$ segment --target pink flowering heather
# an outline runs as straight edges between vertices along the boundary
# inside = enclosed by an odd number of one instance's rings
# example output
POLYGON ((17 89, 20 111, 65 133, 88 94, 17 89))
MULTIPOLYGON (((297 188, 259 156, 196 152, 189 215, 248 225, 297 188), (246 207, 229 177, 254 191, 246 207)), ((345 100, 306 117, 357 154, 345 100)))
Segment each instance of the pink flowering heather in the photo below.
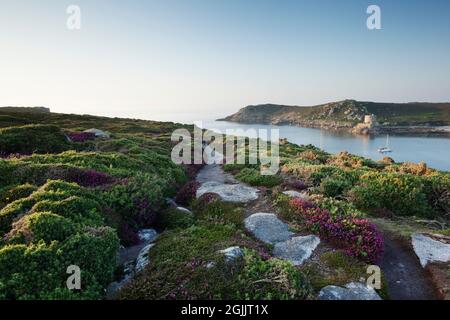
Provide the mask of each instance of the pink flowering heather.
POLYGON ((123 245, 128 247, 129 246, 137 245, 141 242, 139 237, 137 231, 127 223, 124 222, 120 224, 118 231, 118 233, 123 245))
POLYGON ((183 186, 178 193, 176 197, 176 202, 182 205, 188 205, 191 200, 195 199, 197 190, 200 186, 200 183, 194 180, 192 180, 183 186))
POLYGON ((83 142, 96 139, 95 138, 95 134, 94 133, 86 132, 68 132, 67 135, 70 139, 71 141, 76 142, 83 142))
POLYGON ((185 171, 190 180, 196 179, 195 178, 196 176, 199 171, 205 165, 201 164, 188 164, 183 167, 185 167, 185 171))
POLYGON ((221 199, 219 195, 216 193, 210 192, 206 192, 208 193, 205 193, 198 198, 198 204, 200 207, 204 207, 209 204, 217 200, 219 200, 221 199))
POLYGON ((303 200, 299 198, 294 198, 290 203, 295 210, 305 221, 307 227, 312 231, 319 234, 322 237, 337 244, 339 246, 343 248, 346 253, 350 255, 370 263, 374 263, 378 261, 382 254, 383 250, 383 240, 381 234, 373 224, 368 219, 361 219, 354 216, 341 216, 333 217, 328 210, 321 209, 316 205, 308 201, 303 200))
POLYGON ((67 180, 74 182, 84 187, 95 187, 107 185, 115 182, 115 178, 105 173, 90 169, 85 170, 77 169, 73 169, 68 172, 67 180))
POLYGON ((136 224, 140 227, 150 227, 156 222, 157 216, 156 212, 153 209, 151 204, 149 200, 144 198, 135 198, 133 201, 133 208, 134 206, 136 213, 137 211, 137 215, 134 220, 136 224))
POLYGON ((299 191, 302 191, 307 189, 308 188, 306 184, 302 181, 300 180, 296 180, 289 183, 289 187, 290 187, 299 191))

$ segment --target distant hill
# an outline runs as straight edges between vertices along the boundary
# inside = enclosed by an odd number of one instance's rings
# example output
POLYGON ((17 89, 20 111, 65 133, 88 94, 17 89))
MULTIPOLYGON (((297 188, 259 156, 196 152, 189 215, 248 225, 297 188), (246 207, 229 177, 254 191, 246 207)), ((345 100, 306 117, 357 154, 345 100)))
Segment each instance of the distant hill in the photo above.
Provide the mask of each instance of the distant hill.
POLYGON ((424 103, 420 102, 404 103, 387 103, 367 102, 352 100, 343 100, 345 101, 334 102, 313 106, 290 106, 271 104, 253 105, 243 108, 236 113, 220 120, 244 123, 279 124, 284 124, 317 127, 321 127, 350 128, 363 121, 365 115, 374 114, 381 125, 386 126, 417 126, 421 125, 438 126, 445 126, 450 125, 450 103, 424 103))
POLYGON ((42 106, 34 107, 21 107, 11 106, 7 106, 5 107, 0 107, 0 112, 4 112, 21 113, 50 113, 50 109, 46 107, 40 107, 42 106))

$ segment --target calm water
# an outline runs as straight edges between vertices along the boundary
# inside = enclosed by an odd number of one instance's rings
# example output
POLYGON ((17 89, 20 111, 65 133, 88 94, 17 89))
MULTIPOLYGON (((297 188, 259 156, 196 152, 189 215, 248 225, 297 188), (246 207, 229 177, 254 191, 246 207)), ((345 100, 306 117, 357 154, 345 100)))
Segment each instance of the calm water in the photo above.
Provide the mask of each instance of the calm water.
MULTIPOLYGON (((376 160, 380 159, 384 156, 377 151, 378 148, 386 145, 386 136, 370 137, 347 134, 318 129, 288 126, 252 125, 215 121, 210 119, 216 119, 220 117, 216 115, 192 114, 179 114, 175 115, 163 115, 152 117, 156 120, 177 122, 184 123, 193 123, 203 118, 201 123, 203 128, 219 130, 224 133, 226 129, 280 129, 280 138, 287 138, 288 141, 298 144, 311 144, 331 153, 337 153, 345 150, 351 153, 376 160)), ((425 162, 431 167, 441 170, 450 171, 450 138, 410 136, 391 136, 389 138, 389 145, 393 152, 386 155, 398 162, 425 162)))

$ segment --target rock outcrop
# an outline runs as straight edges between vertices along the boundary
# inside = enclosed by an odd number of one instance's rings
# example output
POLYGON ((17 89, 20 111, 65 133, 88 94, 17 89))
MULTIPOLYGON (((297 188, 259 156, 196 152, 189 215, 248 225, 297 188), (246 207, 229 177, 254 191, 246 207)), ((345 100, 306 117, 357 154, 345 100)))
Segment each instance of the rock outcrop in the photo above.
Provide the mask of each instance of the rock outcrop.
POLYGON ((293 234, 289 229, 288 225, 279 219, 278 219, 276 215, 272 213, 255 213, 250 216, 244 220, 245 226, 257 239, 266 243, 270 244, 274 244, 278 242, 283 242, 289 240, 293 234))
POLYGON ((321 240, 316 236, 310 235, 308 236, 303 236, 293 237, 288 240, 283 242, 279 242, 275 244, 273 252, 274 256, 288 261, 297 266, 302 264, 311 256, 313 252, 319 244, 321 240))
POLYGON ((308 194, 304 192, 300 192, 292 190, 287 190, 289 191, 284 191, 283 194, 288 196, 292 198, 300 198, 305 200, 309 200, 309 198, 308 194))
POLYGON ((219 195, 223 201, 230 202, 242 203, 246 203, 258 199, 258 189, 243 185, 244 184, 226 184, 214 181, 204 183, 198 190, 196 195, 198 199, 200 197, 206 193, 215 193, 219 195))
POLYGON ((330 285, 325 287, 320 290, 318 297, 319 300, 382 300, 373 288, 369 287, 362 283, 353 282, 348 284, 344 287, 334 286, 330 285))
POLYGON ((439 241, 432 238, 423 234, 418 234, 416 233, 411 236, 413 248, 420 261, 421 265, 425 268, 428 263, 437 262, 450 262, 450 244, 439 241))
POLYGON ((150 243, 157 239, 158 233, 153 229, 142 229, 138 231, 138 236, 140 240, 144 243, 150 243))
POLYGON ((97 137, 100 138, 109 139, 110 137, 110 133, 97 129, 93 128, 91 129, 90 129, 83 131, 87 133, 91 133, 93 134, 97 137))
POLYGON ((224 254, 225 258, 225 259, 227 262, 231 262, 243 256, 243 252, 241 248, 238 246, 234 246, 218 251, 223 254, 224 254))
POLYGON ((151 243, 151 244, 146 245, 139 253, 138 258, 137 256, 136 262, 135 271, 138 272, 142 271, 149 263, 149 253, 150 249, 155 245, 151 243))

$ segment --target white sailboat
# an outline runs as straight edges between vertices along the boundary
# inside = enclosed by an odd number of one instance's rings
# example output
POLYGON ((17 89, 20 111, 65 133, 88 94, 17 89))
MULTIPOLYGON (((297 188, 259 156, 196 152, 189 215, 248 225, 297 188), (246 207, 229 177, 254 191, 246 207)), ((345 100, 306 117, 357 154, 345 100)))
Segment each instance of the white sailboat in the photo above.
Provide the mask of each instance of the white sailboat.
POLYGON ((391 153, 392 151, 392 150, 389 146, 389 135, 388 133, 386 140, 386 146, 378 148, 378 152, 383 153, 383 154, 386 153, 391 153))

